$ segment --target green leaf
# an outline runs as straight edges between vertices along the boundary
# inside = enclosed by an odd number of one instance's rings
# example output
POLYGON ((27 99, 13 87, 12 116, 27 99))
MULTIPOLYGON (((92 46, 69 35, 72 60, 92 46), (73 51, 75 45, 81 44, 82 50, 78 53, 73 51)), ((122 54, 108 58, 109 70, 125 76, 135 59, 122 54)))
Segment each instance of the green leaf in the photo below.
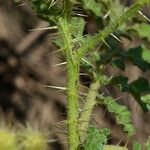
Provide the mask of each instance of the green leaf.
POLYGON ((112 61, 112 65, 119 68, 120 69, 124 71, 125 69, 125 64, 122 59, 116 59, 112 61))
POLYGON ((143 96, 142 95, 141 99, 147 106, 147 107, 150 112, 150 94, 147 95, 143 96))
POLYGON ((148 50, 146 50, 144 46, 137 46, 139 47, 131 48, 126 52, 124 53, 123 57, 129 59, 134 65, 138 66, 141 70, 146 71, 150 69, 150 63, 148 63, 149 56, 150 52, 149 54, 148 50))
POLYGON ((72 35, 76 38, 80 38, 83 37, 83 34, 85 23, 84 19, 80 17, 73 17, 71 23, 71 31, 72 35))
POLYGON ((96 2, 95 0, 83 0, 84 5, 85 9, 89 10, 90 11, 97 16, 101 16, 101 4, 96 2))
POLYGON ((123 125, 123 127, 124 131, 128 133, 129 136, 133 136, 134 132, 135 134, 135 129, 132 123, 131 118, 131 114, 127 108, 128 107, 117 104, 115 100, 111 97, 104 97, 99 95, 98 98, 98 102, 99 102, 104 105, 105 105, 105 106, 109 112, 114 113, 115 118, 117 123, 121 125, 123 125))
POLYGON ((141 146, 139 142, 135 141, 133 143, 133 150, 141 150, 141 146))
POLYGON ((125 10, 125 6, 122 5, 120 0, 110 0, 110 9, 112 13, 110 15, 111 19, 116 19, 116 17, 121 16, 125 10))
POLYGON ((137 31, 138 34, 140 38, 147 38, 147 39, 150 43, 150 24, 142 23, 140 24, 135 24, 132 28, 136 31, 137 31))
POLYGON ((145 93, 146 92, 150 92, 150 88, 149 81, 146 79, 142 77, 140 77, 140 78, 130 83, 129 86, 128 91, 133 95, 135 99, 139 104, 143 110, 144 112, 148 112, 149 110, 146 103, 141 100, 141 95, 145 93))
POLYGON ((64 47, 64 44, 62 38, 58 37, 54 39, 51 41, 55 44, 54 45, 60 48, 64 47))
POLYGON ((63 1, 59 0, 55 2, 56 1, 50 0, 29 0, 29 1, 31 4, 33 8, 40 17, 45 20, 52 23, 56 22, 57 18, 62 14, 63 10, 63 1))
POLYGON ((116 84, 119 85, 119 89, 120 88, 122 92, 127 92, 129 87, 128 88, 128 84, 127 81, 128 83, 128 78, 123 76, 117 76, 113 78, 111 84, 116 85, 116 84))
POLYGON ((87 136, 84 149, 87 150, 103 150, 103 144, 104 146, 107 142, 107 138, 109 134, 109 129, 103 128, 105 129, 100 130, 93 126, 90 126, 88 129, 87 136))
POLYGON ((128 78, 126 77, 120 76, 116 76, 118 77, 114 77, 111 82, 111 84, 115 85, 117 84, 120 88, 122 92, 127 92, 131 93, 134 97, 136 101, 137 101, 143 110, 144 112, 148 112, 149 110, 149 106, 142 100, 141 99, 141 95, 145 93, 146 92, 150 92, 150 88, 149 81, 146 79, 142 77, 138 78, 140 79, 135 80, 129 84, 128 83, 128 78))
POLYGON ((13 0, 17 3, 18 3, 22 0, 13 0))
POLYGON ((150 91, 150 87, 149 82, 148 80, 142 77, 138 78, 140 79, 134 81, 129 84, 129 91, 132 93, 141 94, 145 92, 149 92, 150 91))
POLYGON ((142 56, 143 60, 149 63, 150 63, 150 50, 149 50, 143 45, 142 44, 143 51, 142 52, 142 56))
POLYGON ((148 112, 149 110, 146 103, 141 100, 141 95, 147 92, 150 92, 150 88, 149 81, 146 79, 142 77, 140 77, 140 78, 134 81, 129 84, 129 88, 128 88, 129 90, 128 91, 133 95, 135 99, 139 104, 143 110, 144 112, 148 112))

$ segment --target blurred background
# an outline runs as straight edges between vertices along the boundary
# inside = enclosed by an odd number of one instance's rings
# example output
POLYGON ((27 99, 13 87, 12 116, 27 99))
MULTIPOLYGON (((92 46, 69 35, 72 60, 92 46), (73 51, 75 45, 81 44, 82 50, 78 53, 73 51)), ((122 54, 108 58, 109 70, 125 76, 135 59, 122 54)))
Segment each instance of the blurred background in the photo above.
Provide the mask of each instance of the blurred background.
MULTIPOLYGON (((51 144, 52 149, 57 150, 63 150, 67 149, 66 144, 66 121, 66 99, 64 91, 54 89, 45 87, 44 85, 60 86, 64 87, 66 82, 65 73, 65 66, 54 66, 64 61, 64 59, 59 53, 52 53, 56 51, 56 47, 52 44, 52 40, 55 35, 57 35, 57 31, 53 30, 36 30, 36 29, 49 27, 47 23, 39 19, 26 2, 22 2, 21 4, 16 4, 11 0, 0 0, 0 118, 6 122, 11 123, 16 128, 20 128, 28 126, 37 127, 41 130, 50 132, 50 138, 55 140, 51 144)), ((119 103, 124 104, 132 111, 132 119, 136 127, 137 133, 134 138, 143 143, 144 143, 150 133, 150 113, 143 114, 131 95, 125 93, 121 95, 118 89, 112 88, 107 89, 114 98, 120 98, 119 103)), ((127 144, 130 148, 132 139, 128 140, 126 134, 122 132, 122 128, 115 123, 112 115, 106 111, 104 107, 96 106, 94 110, 91 122, 100 127, 106 127, 112 130, 109 142, 111 144, 118 144, 119 142, 123 145, 127 144)), ((130 81, 136 79, 141 75, 141 71, 137 68, 128 64, 128 68, 124 74, 129 77, 130 81)), ((87 20, 87 32, 94 32, 97 27, 94 21, 87 20)), ((108 74, 116 73, 119 74, 122 72, 108 68, 108 74)), ((85 77, 80 79, 84 82, 89 82, 88 78, 85 77)), ((134 46, 140 42, 136 40, 133 43, 134 46)), ((132 1, 126 1, 128 6, 132 1)), ((149 77, 149 72, 145 76, 149 77)), ((148 11, 145 12, 148 17, 148 11)))

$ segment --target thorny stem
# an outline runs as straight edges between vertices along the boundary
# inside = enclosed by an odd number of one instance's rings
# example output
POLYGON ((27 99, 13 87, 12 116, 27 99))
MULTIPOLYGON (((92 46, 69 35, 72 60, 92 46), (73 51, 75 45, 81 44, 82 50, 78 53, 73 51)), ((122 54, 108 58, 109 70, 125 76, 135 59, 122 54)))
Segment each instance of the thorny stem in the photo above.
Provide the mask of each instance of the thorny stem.
POLYGON ((78 126, 78 89, 79 71, 79 66, 75 63, 73 54, 72 53, 73 46, 72 41, 72 37, 71 37, 69 24, 66 18, 60 18, 59 21, 59 29, 62 36, 65 47, 65 55, 67 63, 67 111, 68 119, 67 117, 68 123, 68 142, 69 150, 77 150, 78 147, 80 143, 79 141, 78 126))
POLYGON ((105 38, 114 32, 118 27, 124 23, 129 19, 130 19, 140 10, 141 10, 142 7, 149 2, 150 2, 150 0, 138 0, 138 2, 137 2, 128 10, 122 15, 115 20, 114 21, 114 22, 109 25, 102 31, 96 35, 92 37, 88 37, 76 54, 76 56, 78 60, 79 64, 80 63, 82 58, 97 45, 101 42, 103 42, 105 38))
MULTIPOLYGON (((66 7, 67 7, 63 17, 59 19, 59 25, 60 25, 59 29, 63 38, 64 43, 66 51, 65 52, 66 59, 67 63, 67 103, 68 125, 68 138, 69 150, 77 150, 80 143, 79 139, 78 128, 78 90, 79 70, 79 66, 81 62, 81 59, 99 43, 104 41, 104 39, 112 33, 122 24, 128 20, 128 19, 133 17, 147 2, 147 0, 143 0, 139 1, 135 4, 127 11, 121 16, 118 18, 101 32, 98 34, 92 37, 86 39, 86 40, 82 46, 77 52, 77 53, 73 54, 73 46, 72 41, 69 24, 70 19, 70 14, 66 13, 73 11, 68 8, 68 5, 72 5, 72 1, 66 0, 65 8, 66 7)), ((89 124, 90 116, 94 106, 97 102, 95 101, 100 85, 99 81, 95 81, 97 82, 92 83, 87 97, 83 112, 82 113, 80 119, 81 122, 80 127, 81 131, 86 130, 89 124)), ((80 133, 81 141, 84 141, 86 133, 82 132, 84 133, 80 133)))

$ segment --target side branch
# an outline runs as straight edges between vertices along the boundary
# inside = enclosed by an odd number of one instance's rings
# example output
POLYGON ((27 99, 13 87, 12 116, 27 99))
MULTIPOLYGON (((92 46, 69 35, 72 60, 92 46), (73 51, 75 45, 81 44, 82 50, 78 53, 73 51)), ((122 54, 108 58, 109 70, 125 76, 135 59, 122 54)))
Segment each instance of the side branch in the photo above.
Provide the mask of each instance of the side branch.
POLYGON ((98 79, 97 81, 93 82, 90 86, 90 88, 86 99, 85 104, 83 107, 83 112, 82 110, 81 116, 79 121, 81 122, 79 127, 80 133, 80 137, 82 143, 84 141, 86 136, 86 132, 88 127, 91 116, 92 111, 94 107, 97 102, 96 99, 98 92, 98 91, 100 87, 100 83, 98 79))
POLYGON ((76 56, 77 59, 80 64, 82 58, 98 44, 103 41, 104 41, 104 39, 115 31, 118 27, 124 23, 129 19, 130 19, 140 10, 141 10, 142 7, 149 2, 150 2, 150 0, 140 0, 136 3, 128 10, 121 16, 117 18, 114 22, 109 25, 102 31, 96 35, 92 37, 88 37, 84 43, 83 44, 81 48, 77 51, 76 56))

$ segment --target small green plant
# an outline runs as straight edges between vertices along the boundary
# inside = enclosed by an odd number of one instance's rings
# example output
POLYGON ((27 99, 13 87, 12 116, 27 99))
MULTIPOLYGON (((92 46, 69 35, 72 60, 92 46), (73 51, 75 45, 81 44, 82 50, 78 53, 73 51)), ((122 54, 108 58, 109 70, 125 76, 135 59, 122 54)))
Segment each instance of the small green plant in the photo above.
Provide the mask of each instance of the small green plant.
POLYGON ((46 150, 47 148, 47 140, 46 136, 42 133, 38 131, 34 131, 33 129, 29 129, 23 133, 22 138, 22 142, 21 144, 24 150, 46 150))
POLYGON ((17 148, 17 140, 15 134, 16 133, 14 133, 10 130, 4 129, 0 129, 0 150, 9 150, 7 149, 13 150, 17 150, 18 146, 17 148))
MULTIPOLYGON (((128 78, 126 77, 113 75, 109 77, 105 75, 105 69, 108 64, 118 68, 124 71, 125 69, 125 61, 128 60, 134 65, 140 68, 143 72, 150 69, 150 53, 144 45, 140 45, 137 47, 128 49, 126 52, 119 45, 121 36, 124 36, 128 33, 129 38, 132 39, 132 30, 141 38, 146 38, 148 43, 150 37, 147 31, 150 31, 150 26, 146 23, 134 23, 132 18, 137 19, 135 14, 139 13, 142 14, 140 10, 150 2, 149 0, 139 0, 129 8, 125 8, 125 12, 123 12, 123 8, 118 0, 113 1, 109 0, 105 1, 103 0, 99 1, 91 0, 59 0, 55 1, 51 0, 29 0, 33 9, 37 12, 38 16, 47 21, 52 25, 55 25, 58 31, 59 35, 54 41, 55 45, 59 48, 66 60, 67 83, 66 87, 67 103, 67 111, 68 119, 67 117, 68 133, 68 146, 69 150, 75 150, 80 149, 80 146, 87 150, 99 150, 103 149, 106 150, 111 149, 126 150, 126 147, 111 146, 107 145, 108 130, 104 129, 100 130, 94 127, 90 127, 89 123, 93 109, 96 104, 100 104, 105 106, 109 112, 113 113, 117 123, 123 125, 124 131, 128 133, 129 137, 134 136, 135 130, 131 120, 131 114, 126 106, 122 106, 116 103, 116 102, 111 96, 105 97, 100 91, 101 88, 107 85, 115 85, 119 86, 122 92, 129 92, 135 99, 142 108, 144 112, 148 112, 150 110, 148 97, 142 97, 144 92, 150 92, 150 88, 149 83, 146 79, 142 77, 128 84, 128 78), (78 112, 79 107, 78 103, 80 91, 79 90, 79 82, 80 71, 81 67, 90 78, 91 82, 87 95, 85 99, 85 103, 82 108, 84 111, 78 112), (102 27, 104 29, 92 35, 84 34, 85 25, 86 23, 83 16, 92 16, 99 24, 102 19, 102 23, 107 25, 102 27), (127 25, 128 19, 133 26, 128 27, 127 25), (114 11, 114 2, 118 7, 118 9, 114 11), (106 8, 107 4, 105 3, 109 3, 110 7, 106 8), (116 13, 120 15, 113 15, 116 13), (110 11, 112 12, 109 16, 110 11)), ((33 136, 28 135, 24 144, 28 145, 32 144, 28 141, 33 140, 33 136)), ((26 145, 26 149, 30 149, 26 145)), ((39 148, 31 148, 35 150, 39 148)))
POLYGON ((4 127, 6 126, 5 124, 3 128, 0 129, 0 150, 47 150, 48 146, 48 139, 45 134, 40 131, 33 129, 30 128, 32 127, 22 130, 17 130, 17 132, 14 130, 10 128, 4 127))

